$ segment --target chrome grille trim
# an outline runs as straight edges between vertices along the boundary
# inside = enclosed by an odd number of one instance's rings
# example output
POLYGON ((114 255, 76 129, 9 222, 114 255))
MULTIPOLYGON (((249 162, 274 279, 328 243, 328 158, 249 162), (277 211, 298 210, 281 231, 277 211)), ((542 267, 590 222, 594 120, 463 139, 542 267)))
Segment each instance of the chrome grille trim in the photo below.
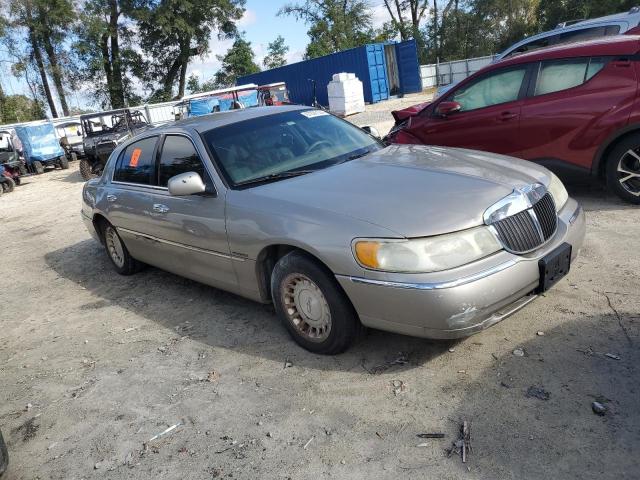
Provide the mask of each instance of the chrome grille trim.
POLYGON ((540 248, 552 238, 557 228, 557 216, 552 196, 547 192, 530 208, 492 223, 491 226, 504 248, 511 253, 524 254, 540 248))

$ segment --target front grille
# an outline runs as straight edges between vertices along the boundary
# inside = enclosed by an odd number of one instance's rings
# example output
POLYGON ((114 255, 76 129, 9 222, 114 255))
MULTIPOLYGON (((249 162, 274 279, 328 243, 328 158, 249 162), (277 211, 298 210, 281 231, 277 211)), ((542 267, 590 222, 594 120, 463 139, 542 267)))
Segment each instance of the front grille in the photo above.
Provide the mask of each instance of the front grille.
POLYGON ((557 227, 557 218, 554 201, 550 194, 546 193, 533 207, 498 221, 492 224, 496 230, 500 239, 507 250, 516 253, 525 253, 533 250, 542 245, 553 236, 557 227))

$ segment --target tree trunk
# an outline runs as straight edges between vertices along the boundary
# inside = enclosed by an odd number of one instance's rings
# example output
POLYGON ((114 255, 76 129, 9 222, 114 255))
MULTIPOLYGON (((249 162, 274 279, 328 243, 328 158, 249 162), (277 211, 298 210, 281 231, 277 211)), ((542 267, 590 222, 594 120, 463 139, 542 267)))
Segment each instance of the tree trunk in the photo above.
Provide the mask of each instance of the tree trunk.
POLYGON ((186 75, 189 59, 188 57, 184 58, 183 57, 180 73, 179 85, 178 94, 178 98, 182 98, 184 95, 185 91, 186 79, 186 75))
POLYGON ((165 99, 166 100, 170 100, 172 95, 172 88, 179 71, 181 71, 183 62, 182 61, 183 57, 181 53, 174 61, 169 70, 164 80, 162 89, 165 99))
POLYGON ((30 31, 30 41, 34 57, 36 61, 37 67, 41 77, 42 84, 49 107, 53 118, 57 118, 58 114, 52 94, 50 89, 44 64, 41 51, 34 32, 30 31))
POLYGON ((69 117, 69 111, 64 90, 61 71, 59 66, 56 53, 49 37, 43 36, 42 40, 44 48, 48 58, 54 83, 62 109, 64 115, 69 117))
POLYGON ((113 85, 113 77, 110 60, 109 43, 109 37, 107 33, 102 33, 100 41, 100 46, 102 55, 103 63, 103 68, 105 72, 110 101, 114 98, 113 85))
POLYGON ((110 87, 112 108, 122 108, 125 106, 124 93, 119 46, 118 19, 119 15, 117 0, 109 0, 110 15, 109 16, 109 29, 110 45, 111 49, 110 54, 110 60, 112 72, 112 87, 110 87))

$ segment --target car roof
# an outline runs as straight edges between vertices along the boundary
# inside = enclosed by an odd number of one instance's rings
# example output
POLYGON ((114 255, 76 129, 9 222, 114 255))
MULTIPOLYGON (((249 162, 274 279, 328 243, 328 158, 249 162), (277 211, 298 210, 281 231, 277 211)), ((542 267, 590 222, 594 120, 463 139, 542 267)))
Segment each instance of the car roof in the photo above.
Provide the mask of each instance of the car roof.
POLYGON ((119 114, 127 112, 133 113, 133 111, 127 108, 121 108, 123 109, 118 109, 87 114, 84 114, 80 116, 81 120, 93 118, 119 114))
POLYGON ((289 111, 307 110, 312 107, 296 105, 287 105, 285 106, 274 106, 252 107, 241 109, 213 113, 181 120, 159 128, 185 127, 194 129, 200 133, 221 127, 251 119, 263 117, 289 111))
POLYGON ((557 59, 571 57, 592 56, 632 55, 640 51, 640 36, 632 35, 619 35, 617 36, 603 37, 598 39, 581 42, 563 44, 549 47, 522 54, 502 60, 490 65, 491 69, 504 66, 550 59, 557 59))

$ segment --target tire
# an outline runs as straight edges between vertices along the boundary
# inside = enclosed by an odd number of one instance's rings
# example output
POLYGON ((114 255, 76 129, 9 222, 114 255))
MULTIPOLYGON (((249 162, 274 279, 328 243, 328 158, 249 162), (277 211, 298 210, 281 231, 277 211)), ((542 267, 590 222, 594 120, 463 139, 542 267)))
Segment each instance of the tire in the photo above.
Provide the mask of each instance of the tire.
POLYGON ((634 135, 624 139, 617 144, 608 156, 606 166, 606 175, 607 185, 610 190, 625 201, 636 204, 640 204, 640 136, 634 135))
POLYGON ((341 353, 348 349, 355 341, 362 327, 354 308, 330 272, 313 259, 300 251, 294 251, 282 257, 275 265, 271 278, 272 299, 279 318, 296 343, 311 352, 330 355, 341 353))
POLYGON ((1 430, 0 432, 0 477, 6 471, 8 466, 9 460, 7 447, 3 438, 1 430))
POLYGON ((105 247, 108 256, 117 273, 127 276, 139 272, 142 268, 143 264, 134 259, 129 253, 124 243, 114 227, 110 223, 105 223, 102 228, 103 243, 105 247))
POLYGON ((6 193, 9 193, 14 191, 16 184, 16 183, 12 178, 6 177, 5 178, 6 182, 2 185, 6 193))
POLYGON ((80 172, 82 177, 85 181, 91 179, 91 178, 95 178, 98 176, 93 173, 91 165, 88 159, 84 159, 80 160, 79 167, 80 172))
POLYGON ((71 152, 70 156, 70 158, 71 156, 70 161, 77 161, 78 159, 76 152, 71 152))
POLYGON ((4 184, 3 182, 1 185, 0 183, 0 196, 2 196, 5 191, 4 184))
POLYGON ((59 162, 58 164, 62 170, 70 168, 69 167, 69 163, 68 159, 64 156, 59 157, 59 162))
POLYGON ((33 161, 32 166, 36 174, 43 174, 44 172, 44 168, 43 164, 39 161, 33 161))

